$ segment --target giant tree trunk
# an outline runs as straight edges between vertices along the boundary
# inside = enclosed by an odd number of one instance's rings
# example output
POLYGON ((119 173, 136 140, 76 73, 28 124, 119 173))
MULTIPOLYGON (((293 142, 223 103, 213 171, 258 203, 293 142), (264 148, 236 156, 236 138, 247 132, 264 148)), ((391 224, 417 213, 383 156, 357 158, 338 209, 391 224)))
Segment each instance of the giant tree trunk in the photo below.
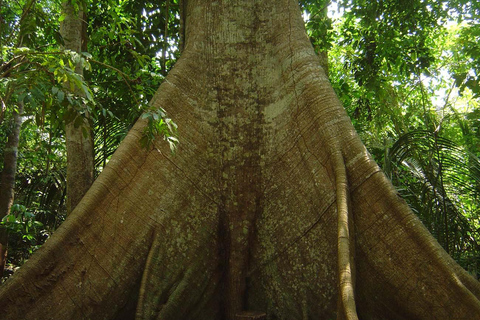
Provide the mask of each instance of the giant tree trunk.
MULTIPOLYGON (((72 121, 65 123, 66 148, 67 152, 67 213, 72 212, 88 190, 92 184, 94 179, 94 157, 93 136, 90 124, 88 122, 88 113, 85 117, 81 126, 75 126, 76 121, 72 121)), ((62 13, 65 17, 60 26, 60 32, 64 40, 64 48, 77 52, 86 51, 86 18, 83 1, 77 1, 75 7, 71 0, 67 0, 62 5, 62 13)), ((77 65, 75 70, 78 74, 83 75, 83 68, 77 65)), ((71 112, 77 113, 71 105, 71 112)))
POLYGON ((186 7, 186 42, 182 57, 157 92, 151 104, 166 108, 179 126, 180 144, 175 156, 161 143, 146 151, 138 145, 146 123, 138 121, 100 176, 69 218, 54 235, 0 291, 0 308, 9 319, 195 319, 231 319, 242 310, 266 311, 270 319, 355 319, 358 314, 361 319, 480 319, 479 285, 446 254, 400 198, 364 148, 326 78, 304 32, 303 22, 295 0, 249 0, 223 1, 189 0, 186 7))

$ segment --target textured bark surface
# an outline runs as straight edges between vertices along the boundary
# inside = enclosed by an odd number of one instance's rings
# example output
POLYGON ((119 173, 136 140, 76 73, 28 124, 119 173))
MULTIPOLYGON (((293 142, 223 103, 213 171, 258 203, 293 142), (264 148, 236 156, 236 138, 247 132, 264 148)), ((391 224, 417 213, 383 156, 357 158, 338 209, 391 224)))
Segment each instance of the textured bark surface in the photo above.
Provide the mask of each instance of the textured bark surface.
MULTIPOLYGON (((67 156, 67 213, 69 214, 81 200, 92 184, 94 179, 94 158, 93 137, 87 115, 81 126, 74 127, 75 120, 65 124, 65 132, 67 156)), ((86 16, 83 9, 83 1, 77 1, 75 6, 71 1, 65 1, 62 5, 62 14, 66 17, 60 24, 60 33, 64 40, 64 48, 70 50, 77 52, 81 52, 86 51, 86 16)), ((83 75, 83 69, 78 65, 75 70, 78 74, 83 75)), ((77 112, 73 109, 72 112, 77 112)))
MULTIPOLYGON (((9 214, 14 201, 15 181, 16 170, 18 155, 18 149, 20 134, 22 123, 23 104, 19 104, 17 107, 18 110, 13 112, 13 124, 4 147, 3 162, 3 168, 0 175, 0 221, 4 217, 9 214)), ((8 243, 8 237, 7 230, 1 227, 0 228, 0 279, 3 275, 7 259, 8 243)))
POLYGON ((479 285, 444 252, 400 198, 364 148, 333 91, 306 36, 297 3, 293 0, 261 1, 246 0, 228 1, 188 0, 186 8, 186 40, 183 55, 151 101, 153 105, 164 107, 179 126, 180 144, 175 156, 160 142, 151 150, 140 149, 139 142, 145 124, 141 121, 133 128, 102 173, 69 218, 36 255, 0 289, 0 308, 9 319, 234 319, 235 314, 245 310, 265 312, 268 319, 372 319, 480 319, 479 285))

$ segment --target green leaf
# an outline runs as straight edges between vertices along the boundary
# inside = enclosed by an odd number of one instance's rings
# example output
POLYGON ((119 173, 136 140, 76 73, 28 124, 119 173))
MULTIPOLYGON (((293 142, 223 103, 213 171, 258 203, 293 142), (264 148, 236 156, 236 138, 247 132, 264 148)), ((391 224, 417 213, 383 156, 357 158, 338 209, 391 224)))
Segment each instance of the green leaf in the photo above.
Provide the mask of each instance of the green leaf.
POLYGON ((65 93, 61 90, 58 90, 57 93, 57 100, 60 104, 61 103, 63 102, 65 97, 65 93))
POLYGON ((19 95, 17 100, 19 103, 23 103, 26 96, 27 96, 27 92, 25 92, 19 95))
POLYGON ((81 52, 82 55, 87 58, 90 59, 92 58, 92 55, 88 52, 81 52))

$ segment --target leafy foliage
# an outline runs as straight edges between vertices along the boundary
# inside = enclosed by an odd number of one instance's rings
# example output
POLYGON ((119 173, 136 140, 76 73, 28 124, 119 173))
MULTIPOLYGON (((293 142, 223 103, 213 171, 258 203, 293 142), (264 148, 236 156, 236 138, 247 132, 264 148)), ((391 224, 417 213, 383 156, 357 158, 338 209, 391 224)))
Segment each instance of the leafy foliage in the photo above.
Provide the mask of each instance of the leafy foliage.
POLYGON ((33 213, 27 211, 26 207, 19 204, 12 206, 11 213, 3 218, 0 224, 8 230, 10 247, 7 265, 6 271, 7 276, 13 273, 17 265, 22 263, 36 250, 41 246, 48 237, 48 235, 44 229, 42 223, 38 221, 33 213))
POLYGON ((335 3, 343 15, 335 20, 330 34, 334 35, 329 54, 329 77, 336 91, 368 149, 412 208, 448 252, 475 275, 480 266, 479 229, 479 183, 478 158, 480 154, 478 99, 477 89, 478 51, 477 26, 479 7, 477 2, 467 1, 445 1, 437 2, 412 0, 407 2, 348 0, 335 3))
POLYGON ((479 192, 480 178, 480 162, 476 156, 464 151, 461 146, 446 138, 439 136, 437 132, 431 132, 424 130, 415 130, 407 133, 400 137, 388 151, 388 160, 391 164, 386 171, 396 184, 402 186, 401 193, 409 202, 412 208, 419 216, 445 249, 459 260, 465 253, 479 250, 479 235, 477 230, 480 226, 480 211, 474 201, 479 192))
MULTIPOLYGON (((177 141, 173 134, 175 126, 171 120, 166 118, 164 110, 152 110, 147 104, 179 54, 175 44, 178 40, 178 4, 174 2, 145 2, 116 0, 104 1, 90 1, 86 3, 88 22, 88 52, 78 53, 60 49, 64 42, 59 33, 59 24, 64 18, 61 14, 61 0, 2 0, 0 6, 0 137, 6 137, 10 129, 8 120, 20 102, 24 107, 24 122, 21 133, 15 195, 15 208, 22 208, 21 214, 15 211, 4 222, 10 231, 12 239, 9 262, 14 267, 20 265, 40 242, 52 232, 65 218, 65 183, 66 155, 64 143, 64 123, 73 122, 78 128, 85 125, 84 117, 88 115, 88 124, 94 131, 96 173, 101 171, 131 126, 145 110, 149 125, 144 137, 148 144, 156 138, 156 134, 163 135, 173 150, 177 141), (79 68, 84 69, 84 78, 74 71, 79 68), (23 241, 22 235, 28 235, 28 242, 23 241)), ((0 142, 0 150, 3 154, 4 145, 0 142)))
POLYGON ((86 74, 87 79, 94 89, 96 101, 102 111, 95 125, 96 163, 103 167, 132 124, 146 111, 144 118, 149 118, 149 125, 140 142, 145 146, 149 146, 157 134, 164 136, 170 145, 174 138, 169 129, 174 129, 164 110, 152 110, 148 103, 168 71, 173 65, 178 54, 178 50, 175 44, 179 42, 178 35, 179 22, 178 13, 178 3, 173 1, 160 2, 144 1, 94 1, 88 6, 89 26, 89 50, 95 58, 91 71, 86 74))
POLYGON ((177 126, 170 118, 166 118, 166 115, 164 110, 160 108, 155 110, 147 110, 142 116, 142 118, 147 120, 147 127, 145 128, 144 135, 140 140, 141 144, 145 147, 151 147, 155 138, 159 136, 163 136, 168 143, 172 152, 174 152, 176 147, 178 143, 178 139, 175 137, 177 126))
POLYGON ((2 47, 2 60, 7 61, 2 64, 3 73, 0 80, 1 102, 6 106, 11 106, 17 103, 25 104, 25 115, 35 115, 38 126, 45 122, 44 116, 50 115, 50 120, 58 126, 64 121, 68 122, 75 121, 78 114, 92 113, 92 108, 95 103, 91 90, 79 74, 75 73, 75 66, 79 65, 89 69, 88 54, 80 54, 70 51, 37 51, 24 47, 16 48, 2 47), (74 106, 72 110, 67 110, 66 105, 74 106), (69 86, 63 86, 66 82, 69 86))

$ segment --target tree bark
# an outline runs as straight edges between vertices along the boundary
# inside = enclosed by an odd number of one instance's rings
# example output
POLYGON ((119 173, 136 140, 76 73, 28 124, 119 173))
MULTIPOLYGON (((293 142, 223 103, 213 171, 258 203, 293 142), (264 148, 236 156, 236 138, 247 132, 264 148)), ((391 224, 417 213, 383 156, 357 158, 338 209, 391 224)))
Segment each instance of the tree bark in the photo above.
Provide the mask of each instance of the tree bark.
MULTIPOLYGON (((89 123, 87 114, 80 127, 76 127, 73 121, 65 123, 66 146, 67 152, 67 215, 71 212, 81 200, 92 184, 94 179, 94 157, 93 134, 89 123)), ((64 48, 77 52, 86 51, 86 18, 83 1, 77 1, 78 9, 73 5, 71 1, 65 1, 62 6, 62 13, 65 17, 60 26, 60 33, 64 40, 64 48)), ((83 69, 78 65, 75 70, 78 74, 83 75, 83 69)), ((69 106, 72 112, 78 113, 71 105, 69 106)), ((79 113, 76 117, 82 116, 79 113)))
POLYGON ((363 146, 327 79, 305 33, 298 5, 295 0, 259 1, 246 0, 228 1, 189 0, 186 7, 185 47, 182 56, 151 102, 153 106, 165 107, 178 125, 181 142, 174 156, 160 141, 151 149, 142 149, 138 143, 146 124, 141 119, 130 132, 95 183, 71 215, 47 243, 0 290, 0 308, 12 319, 47 319, 51 317, 66 319, 233 319, 244 311, 264 312, 272 319, 480 319, 479 285, 446 254, 400 198, 363 146))
MULTIPOLYGON (((13 112, 13 123, 11 131, 8 136, 4 150, 3 169, 0 176, 0 220, 10 213, 10 210, 14 200, 15 182, 16 169, 18 156, 18 147, 22 122, 23 104, 18 104, 18 110, 13 112)), ((0 278, 2 277, 6 265, 8 246, 8 237, 7 230, 0 226, 0 278)))

